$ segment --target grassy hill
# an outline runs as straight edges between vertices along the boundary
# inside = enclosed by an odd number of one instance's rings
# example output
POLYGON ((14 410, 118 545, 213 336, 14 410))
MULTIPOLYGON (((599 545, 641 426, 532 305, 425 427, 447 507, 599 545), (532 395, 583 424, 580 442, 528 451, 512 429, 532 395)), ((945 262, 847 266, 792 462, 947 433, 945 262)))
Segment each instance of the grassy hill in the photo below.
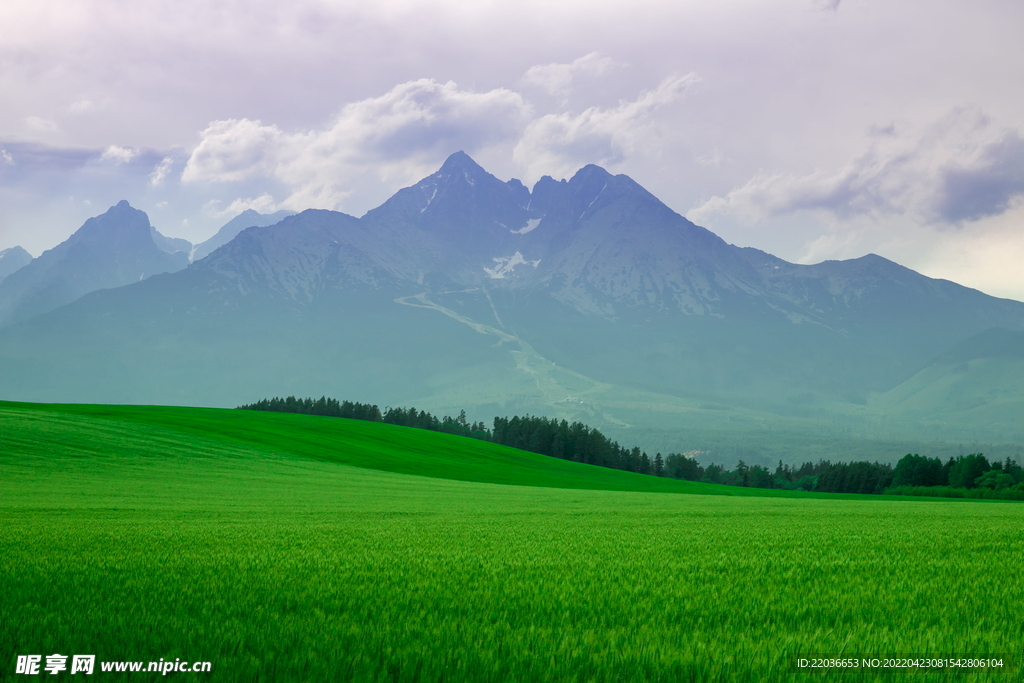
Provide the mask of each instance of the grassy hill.
MULTIPOLYGON (((594 468, 434 433, 369 423, 294 415, 169 408, 0 404, 0 678, 12 677, 17 655, 94 654, 103 680, 136 680, 139 674, 103 672, 111 662, 210 661, 209 681, 730 681, 803 680, 792 664, 799 654, 1011 654, 1002 668, 1021 676, 1019 612, 1024 586, 1013 578, 1024 560, 1023 508, 1018 504, 888 500, 880 497, 783 497, 679 495, 719 489, 594 468)), ((962 679, 962 670, 917 674, 924 681, 962 679)), ((970 674, 971 681, 1006 678, 991 670, 970 674)))
POLYGON ((364 421, 293 414, 186 407, 0 403, 9 440, 18 439, 19 447, 39 453, 51 452, 57 442, 69 451, 105 457, 137 458, 142 452, 167 458, 188 459, 203 451, 241 458, 254 452, 420 476, 485 483, 579 489, 719 495, 791 497, 837 497, 833 494, 740 488, 655 477, 562 460, 482 441, 435 432, 364 421))

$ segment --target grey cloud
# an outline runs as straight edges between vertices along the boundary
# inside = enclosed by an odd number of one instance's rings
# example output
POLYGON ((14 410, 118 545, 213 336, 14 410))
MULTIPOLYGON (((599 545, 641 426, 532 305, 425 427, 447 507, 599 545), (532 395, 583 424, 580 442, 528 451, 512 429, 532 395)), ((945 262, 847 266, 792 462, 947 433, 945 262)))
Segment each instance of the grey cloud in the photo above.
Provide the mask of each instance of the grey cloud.
POLYGON ((689 213, 691 220, 706 220, 713 214, 731 214, 749 221, 788 215, 803 211, 823 211, 843 220, 858 217, 906 216, 921 224, 954 224, 1002 214, 1011 207, 1013 198, 1024 193, 1024 141, 1016 131, 996 128, 988 117, 975 110, 956 110, 935 122, 918 136, 901 136, 888 132, 865 152, 834 172, 760 174, 722 197, 715 197, 689 213))
POLYGON ((91 160, 98 159, 103 152, 102 149, 60 148, 33 142, 4 142, 0 144, 10 157, 10 162, 7 166, 14 166, 18 170, 8 169, 8 173, 15 173, 19 175, 37 172, 66 172, 82 168, 91 160))
POLYGON ((0 147, 5 151, 3 169, 5 182, 16 182, 37 174, 64 173, 71 173, 92 167, 114 165, 137 170, 144 168, 148 169, 165 157, 166 153, 154 150, 130 150, 114 145, 99 149, 54 146, 36 142, 0 142, 0 147))
POLYGON ((979 156, 978 162, 969 167, 953 167, 942 170, 940 192, 936 202, 936 211, 943 220, 952 223, 977 220, 984 217, 1002 214, 1009 208, 1013 199, 1024 194, 1024 139, 1012 132, 999 141, 988 145, 979 156))
POLYGON ((518 93, 502 88, 480 93, 459 89, 455 82, 441 84, 430 78, 398 85, 384 96, 350 104, 342 109, 335 128, 354 128, 363 135, 363 152, 375 160, 395 161, 419 152, 449 153, 454 148, 477 148, 516 135, 524 124, 529 108, 518 93))

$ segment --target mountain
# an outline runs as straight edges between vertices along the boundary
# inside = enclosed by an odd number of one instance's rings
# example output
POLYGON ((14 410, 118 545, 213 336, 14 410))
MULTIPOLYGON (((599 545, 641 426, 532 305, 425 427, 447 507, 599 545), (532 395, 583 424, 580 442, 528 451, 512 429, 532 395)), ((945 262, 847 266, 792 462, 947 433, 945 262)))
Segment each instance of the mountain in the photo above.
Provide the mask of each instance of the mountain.
POLYGON ((67 240, 44 253, 0 282, 0 325, 10 325, 70 303, 89 292, 116 287, 141 280, 153 274, 180 270, 188 264, 188 255, 182 252, 169 254, 158 247, 153 238, 153 230, 145 213, 131 207, 125 200, 100 216, 89 219, 67 240))
POLYGON ((153 241, 160 250, 170 254, 181 252, 187 255, 191 254, 193 247, 192 243, 185 239, 168 237, 159 232, 155 227, 151 227, 150 234, 153 241))
POLYGON ((969 424, 987 432, 1009 432, 1008 427, 1019 424, 1024 408, 1024 333, 998 328, 990 328, 970 337, 935 357, 911 377, 890 390, 872 398, 869 405, 879 413, 911 421, 923 421, 938 429, 945 429, 950 425, 969 424))
POLYGON ((521 233, 537 223, 540 216, 529 211, 530 192, 518 180, 503 182, 488 173, 462 151, 450 156, 438 171, 415 185, 401 190, 379 207, 368 212, 362 219, 384 241, 402 245, 404 251, 418 256, 418 272, 426 272, 459 282, 474 283, 488 277, 487 268, 496 264, 493 259, 514 250, 521 241, 521 233))
POLYGON ((253 226, 183 270, 84 296, 74 303, 0 331, 0 388, 11 399, 236 405, 274 394, 314 394, 483 415, 529 411, 626 429, 627 425, 664 429, 714 423, 729 431, 731 416, 745 415, 745 425, 767 425, 773 415, 802 416, 830 411, 840 430, 875 419, 872 406, 948 349, 991 327, 1024 333, 1024 305, 922 275, 875 255, 811 265, 791 264, 759 250, 736 247, 674 212, 630 178, 590 165, 565 181, 544 177, 531 188, 492 176, 463 153, 456 153, 439 170, 359 218, 332 211, 309 210, 263 226, 253 226))
POLYGON ((443 255, 432 260, 457 281, 456 294, 432 291, 432 300, 476 320, 488 320, 529 341, 542 355, 600 381, 671 395, 729 395, 733 401, 809 401, 823 396, 863 402, 869 392, 883 391, 909 376, 923 361, 969 335, 995 325, 1024 329, 1024 304, 991 297, 950 282, 931 279, 877 256, 807 266, 791 264, 754 249, 739 249, 677 214, 627 176, 613 176, 597 166, 586 166, 565 182, 542 177, 529 195, 489 175, 464 155, 454 155, 438 173, 403 191, 364 218, 380 228, 403 226, 422 252, 443 255))
POLYGON ((271 214, 262 214, 252 209, 247 209, 229 221, 219 229, 217 233, 207 240, 196 245, 191 255, 191 260, 199 260, 205 257, 220 247, 228 243, 243 230, 248 227, 273 225, 293 213, 281 210, 271 214))
POLYGON ((31 255, 19 245, 11 248, 0 250, 0 282, 2 282, 7 276, 28 264, 32 259, 31 255))

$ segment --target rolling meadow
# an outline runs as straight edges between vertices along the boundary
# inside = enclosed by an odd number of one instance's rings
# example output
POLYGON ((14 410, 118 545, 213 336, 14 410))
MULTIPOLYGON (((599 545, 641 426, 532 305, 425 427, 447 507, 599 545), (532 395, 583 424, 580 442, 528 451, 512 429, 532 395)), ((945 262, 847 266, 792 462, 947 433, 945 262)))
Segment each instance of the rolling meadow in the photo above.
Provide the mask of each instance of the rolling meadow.
MULTIPOLYGON (((211 673, 173 673, 170 678, 218 681, 760 681, 795 680, 1018 680, 1023 672, 1024 506, 1010 502, 905 499, 742 489, 677 481, 593 467, 445 434, 335 418, 206 409, 0 404, 0 649, 6 658, 0 678, 31 679, 11 674, 18 654, 95 653, 97 661, 179 659, 212 661, 211 673), (1003 655, 1004 670, 881 671, 795 671, 797 655, 887 655, 1003 655)), ((104 680, 147 680, 153 673, 96 673, 104 680)))

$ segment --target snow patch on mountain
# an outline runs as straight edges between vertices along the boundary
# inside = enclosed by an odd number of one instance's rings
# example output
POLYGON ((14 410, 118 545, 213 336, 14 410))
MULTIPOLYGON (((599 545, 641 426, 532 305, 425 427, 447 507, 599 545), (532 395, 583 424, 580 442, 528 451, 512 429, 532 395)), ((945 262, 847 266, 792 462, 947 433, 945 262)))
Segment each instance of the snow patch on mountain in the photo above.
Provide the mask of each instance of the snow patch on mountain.
POLYGON ((433 189, 433 192, 424 207, 420 209, 420 213, 424 213, 433 201, 437 194, 437 186, 435 185, 433 189))
POLYGON ((497 265, 493 268, 483 268, 484 272, 492 279, 504 279, 507 274, 512 273, 514 268, 518 265, 530 265, 536 269, 540 263, 540 260, 528 261, 518 250, 510 257, 494 257, 493 260, 497 265))
POLYGON ((526 234, 530 232, 536 228, 542 220, 540 219, 531 219, 527 221, 527 225, 517 230, 510 230, 511 233, 516 234, 526 234))

